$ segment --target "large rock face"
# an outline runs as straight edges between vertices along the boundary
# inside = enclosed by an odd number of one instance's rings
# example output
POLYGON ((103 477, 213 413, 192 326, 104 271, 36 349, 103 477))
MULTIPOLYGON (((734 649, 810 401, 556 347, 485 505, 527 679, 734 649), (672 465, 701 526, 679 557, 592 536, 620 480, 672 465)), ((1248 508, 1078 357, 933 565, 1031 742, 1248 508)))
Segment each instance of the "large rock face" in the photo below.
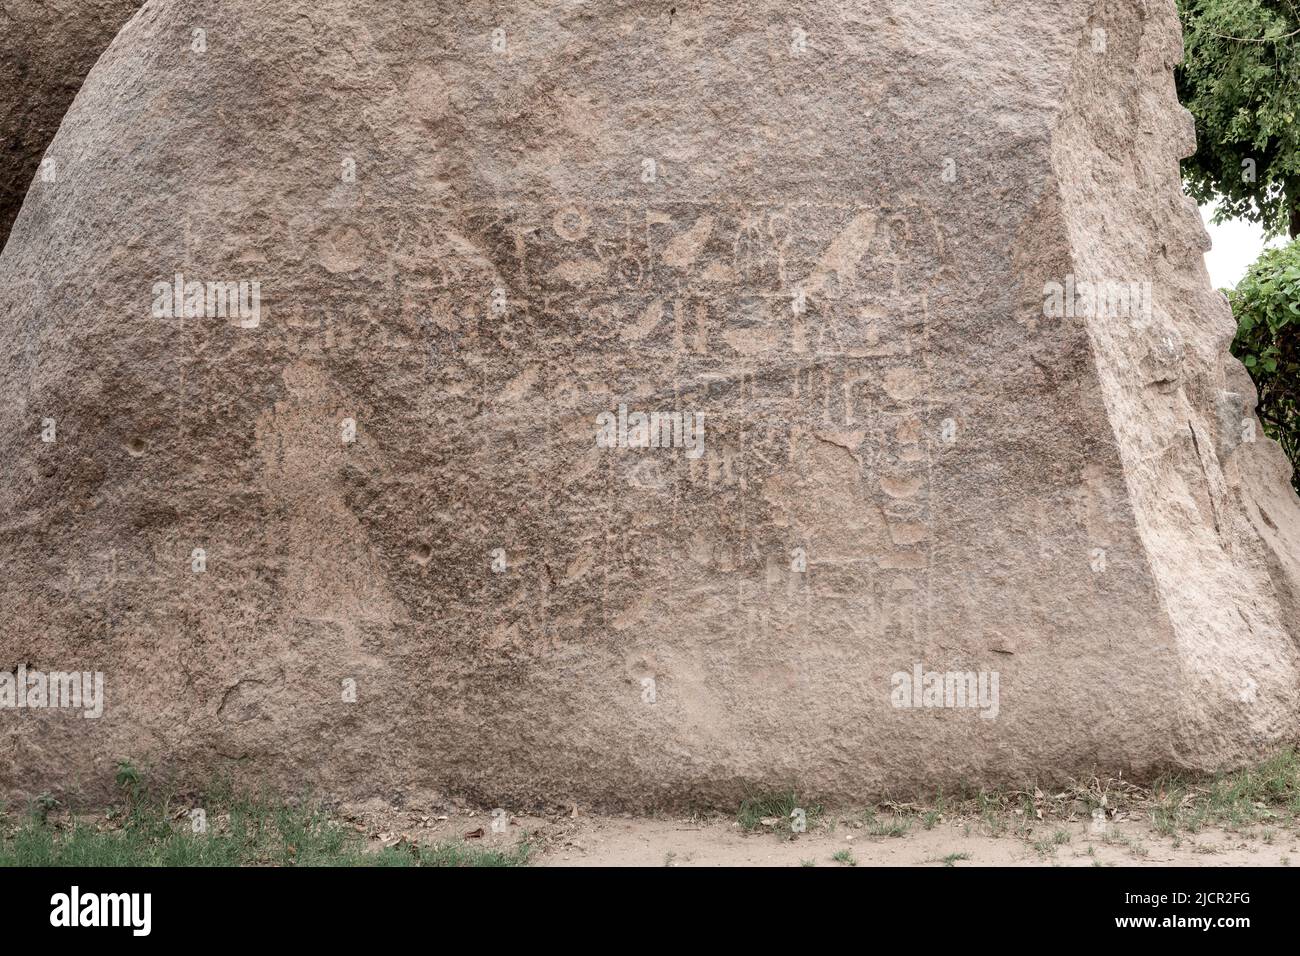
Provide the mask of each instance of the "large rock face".
POLYGON ((51 148, 64 174, 33 189, 1 260, 4 665, 105 673, 106 712, 95 721, 53 709, 3 712, 2 790, 101 789, 124 756, 198 783, 231 768, 268 783, 358 797, 446 790, 500 803, 728 803, 750 788, 786 785, 842 802, 898 789, 1236 765, 1296 736, 1300 514, 1279 449, 1252 431, 1254 388, 1226 349, 1234 324, 1201 265, 1207 237, 1177 175, 1193 133, 1171 83, 1180 45, 1173 0, 908 0, 904 2, 499 4, 492 15, 461 3, 160 0, 131 20, 90 76, 51 148), (928 695, 926 672, 973 674, 974 700, 943 699, 928 695), (659 447, 639 447, 638 413, 680 414, 659 447), (243 304, 189 295, 183 283, 245 283, 243 304))
MULTIPOLYGON (((140 0, 5 0, 0 7, 0 157, 0 249, 3 245, 42 157, 65 112, 92 66, 123 24, 141 6, 140 0)), ((45 176, 57 179, 57 166, 43 170, 45 176)))

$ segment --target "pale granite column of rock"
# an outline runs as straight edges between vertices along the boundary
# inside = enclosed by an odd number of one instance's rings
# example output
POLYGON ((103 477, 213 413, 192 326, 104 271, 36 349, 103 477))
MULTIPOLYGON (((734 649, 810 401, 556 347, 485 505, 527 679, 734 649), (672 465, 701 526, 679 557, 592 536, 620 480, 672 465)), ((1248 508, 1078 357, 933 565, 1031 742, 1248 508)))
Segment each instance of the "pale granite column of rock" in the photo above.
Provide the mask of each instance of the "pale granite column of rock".
MULTIPOLYGON (((122 25, 141 5, 140 0, 7 0, 0 8, 0 156, 0 248, 2 248, 46 149, 87 73, 122 25)), ((59 171, 56 165, 45 168, 44 176, 57 178, 59 171)))
POLYGON ((1249 512, 1281 473, 1263 441, 1229 451, 1208 409, 1242 384, 1223 379, 1226 318, 1207 285, 1177 185, 1169 63, 1177 28, 1168 5, 1031 2, 498 4, 166 0, 146 6, 103 56, 51 147, 74 172, 31 194, 0 262, 2 498, 6 659, 106 671, 110 704, 99 722, 31 711, 9 724, 2 790, 104 789, 123 755, 196 783, 230 769, 263 783, 363 799, 451 791, 494 804, 727 805, 752 788, 785 786, 840 802, 908 789, 1223 765, 1256 757, 1296 729, 1295 656, 1283 586, 1295 559, 1260 536, 1294 529, 1295 500, 1268 499, 1268 521, 1249 512), (1095 273, 1151 279, 1154 321, 1177 328, 1181 354, 1127 321, 1045 316, 1047 285, 1095 273), (703 449, 600 447, 597 422, 620 410, 705 416, 703 449), (156 317, 154 283, 258 282, 257 316, 156 317), (999 698, 963 707, 901 707, 895 675, 919 669, 999 677, 999 698), (39 440, 44 420, 58 422, 58 442, 39 440), (1230 657, 1255 684, 1237 686, 1230 657))
POLYGON ((1064 202, 1074 270, 1079 276, 1143 281, 1153 288, 1151 314, 1123 322, 1101 316, 1086 320, 1106 406, 1124 466, 1127 493, 1149 567, 1158 587, 1184 676, 1176 761, 1181 765, 1210 770, 1294 738, 1300 687, 1295 669, 1300 620, 1296 604, 1300 571, 1300 504, 1289 484, 1290 470, 1277 443, 1265 439, 1253 412, 1256 392, 1240 363, 1226 352, 1236 327, 1224 297, 1211 288, 1201 255, 1210 245, 1195 203, 1182 194, 1177 161, 1195 150, 1192 116, 1177 103, 1171 70, 1182 54, 1174 0, 1110 0, 1093 9, 1076 57, 1070 97, 1054 137, 1054 164, 1064 202), (1135 64, 1128 75, 1113 76, 1114 64, 1128 59, 1135 64))

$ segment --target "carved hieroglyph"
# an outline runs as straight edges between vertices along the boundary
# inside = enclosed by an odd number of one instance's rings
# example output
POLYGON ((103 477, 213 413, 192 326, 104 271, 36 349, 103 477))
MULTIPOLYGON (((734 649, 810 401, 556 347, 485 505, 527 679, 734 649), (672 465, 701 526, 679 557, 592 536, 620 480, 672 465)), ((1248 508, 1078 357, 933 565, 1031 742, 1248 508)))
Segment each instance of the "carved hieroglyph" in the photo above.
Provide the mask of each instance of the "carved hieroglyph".
POLYGON ((3 789, 103 788, 121 756, 199 783, 219 770, 354 797, 448 790, 501 803, 728 803, 752 788, 790 786, 832 801, 904 789, 1235 765, 1296 736, 1299 512, 1279 450, 1255 429, 1250 379, 1226 351, 1233 320, 1201 265, 1206 236, 1178 181, 1178 159, 1194 146, 1170 76, 1181 47, 1172 0, 909 0, 905 3, 499 4, 308 2, 206 4, 161 0, 142 9, 95 68, 50 150, 66 173, 32 190, 1 264, 4 663, 105 674, 105 715, 91 721, 51 707, 4 713, 3 789))

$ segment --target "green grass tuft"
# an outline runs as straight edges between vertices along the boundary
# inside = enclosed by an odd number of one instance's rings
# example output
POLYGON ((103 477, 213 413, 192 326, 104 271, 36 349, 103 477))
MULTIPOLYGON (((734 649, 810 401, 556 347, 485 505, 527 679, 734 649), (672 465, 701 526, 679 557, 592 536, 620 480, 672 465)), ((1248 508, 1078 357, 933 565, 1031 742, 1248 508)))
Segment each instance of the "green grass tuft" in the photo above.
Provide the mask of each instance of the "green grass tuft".
POLYGON ((777 822, 770 830, 787 837, 794 836, 792 815, 796 809, 803 809, 807 826, 810 830, 822 814, 822 806, 802 804, 794 791, 753 795, 742 801, 736 819, 745 833, 768 828, 763 826, 762 820, 774 818, 777 822))
POLYGON ((307 801, 293 803, 236 795, 217 787, 193 803, 205 810, 209 824, 205 833, 193 833, 186 806, 175 806, 171 798, 151 793, 139 772, 124 762, 116 775, 125 800, 107 822, 92 823, 75 817, 56 823, 50 819, 53 806, 39 801, 23 820, 12 821, 0 813, 0 866, 111 867, 166 866, 427 866, 438 867, 519 866, 527 862, 531 849, 525 842, 508 849, 479 848, 457 840, 430 846, 404 844, 371 852, 360 834, 307 801))

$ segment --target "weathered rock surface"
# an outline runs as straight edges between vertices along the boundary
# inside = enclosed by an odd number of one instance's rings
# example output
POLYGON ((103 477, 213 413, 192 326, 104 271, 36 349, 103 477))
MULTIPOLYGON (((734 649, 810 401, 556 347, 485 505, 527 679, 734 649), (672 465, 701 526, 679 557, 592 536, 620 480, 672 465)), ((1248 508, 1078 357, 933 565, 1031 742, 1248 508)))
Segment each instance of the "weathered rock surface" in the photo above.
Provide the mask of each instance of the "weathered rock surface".
MULTIPOLYGON (((0 152, 0 246, 2 248, 43 154, 87 73, 122 25, 141 6, 140 0, 5 0, 0 6, 0 152)), ((47 174, 57 177, 57 167, 47 174)))
POLYGON ((63 173, 33 188, 0 263, 3 661, 48 670, 103 670, 108 704, 97 721, 54 710, 4 712, 0 790, 103 789, 123 756, 198 783, 223 770, 353 798, 445 790, 499 803, 729 803, 750 788, 790 785, 830 801, 919 787, 1237 765, 1297 736, 1300 514, 1279 449, 1251 432, 1254 390, 1226 349, 1234 325, 1201 264, 1206 235, 1177 175, 1193 134, 1170 77, 1181 48, 1172 0, 1068 0, 502 5, 356 0, 204 3, 160 0, 132 19, 94 69, 50 149, 63 173), (704 415, 704 449, 601 447, 597 431, 618 409, 704 415), (999 675, 996 707, 901 707, 893 674, 930 671, 999 675), (175 274, 193 282, 258 282, 259 307, 234 316, 157 317, 175 274), (1118 316, 1050 315, 1048 289, 1085 282, 1150 283, 1118 316))

